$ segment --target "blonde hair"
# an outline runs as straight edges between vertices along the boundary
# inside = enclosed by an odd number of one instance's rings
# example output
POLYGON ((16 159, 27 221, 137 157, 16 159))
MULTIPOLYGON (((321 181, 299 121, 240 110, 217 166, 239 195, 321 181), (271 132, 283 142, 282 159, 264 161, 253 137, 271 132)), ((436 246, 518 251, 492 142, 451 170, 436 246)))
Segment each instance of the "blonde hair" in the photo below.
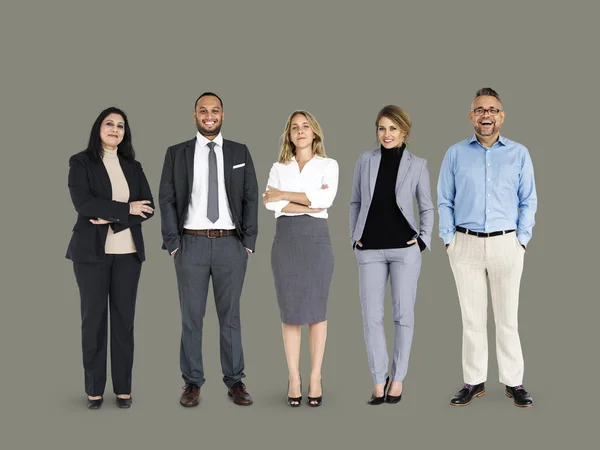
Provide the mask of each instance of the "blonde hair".
POLYGON ((383 108, 378 114, 375 124, 377 129, 379 126, 379 122, 382 117, 386 117, 398 127, 404 134, 403 142, 407 143, 411 128, 412 124, 412 121, 409 115, 401 108, 397 106, 393 105, 388 105, 383 108))
POLYGON ((307 111, 303 110, 295 110, 290 116, 287 121, 284 132, 281 137, 282 143, 279 155, 279 163, 286 164, 290 162, 295 153, 295 145, 291 142, 290 137, 291 123, 294 118, 299 115, 305 116, 315 136, 312 145, 313 154, 326 158, 323 141, 323 133, 321 128, 315 117, 307 111))

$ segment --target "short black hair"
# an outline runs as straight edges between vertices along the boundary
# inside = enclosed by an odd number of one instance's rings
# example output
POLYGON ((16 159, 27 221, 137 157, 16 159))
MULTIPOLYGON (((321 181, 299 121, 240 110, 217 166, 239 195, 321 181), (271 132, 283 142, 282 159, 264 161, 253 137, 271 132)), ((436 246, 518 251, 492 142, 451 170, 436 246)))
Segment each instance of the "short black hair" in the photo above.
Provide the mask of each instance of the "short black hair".
POLYGON ((118 146, 117 154, 129 161, 135 160, 135 152, 132 145, 132 141, 128 118, 124 111, 116 107, 112 106, 104 110, 99 114, 94 123, 91 130, 88 145, 85 151, 89 156, 91 160, 97 163, 101 161, 104 152, 100 136, 100 128, 105 118, 111 114, 117 114, 123 117, 124 123, 124 138, 118 146))
POLYGON ((493 89, 489 87, 485 87, 478 90, 475 95, 475 99, 481 96, 490 96, 494 97, 499 101, 501 102, 500 98, 497 92, 493 89))
POLYGON ((212 92, 204 92, 196 99, 195 103, 194 110, 196 110, 197 104, 200 99, 207 96, 213 96, 217 98, 220 101, 222 109, 223 109, 223 102, 221 98, 216 94, 212 92))

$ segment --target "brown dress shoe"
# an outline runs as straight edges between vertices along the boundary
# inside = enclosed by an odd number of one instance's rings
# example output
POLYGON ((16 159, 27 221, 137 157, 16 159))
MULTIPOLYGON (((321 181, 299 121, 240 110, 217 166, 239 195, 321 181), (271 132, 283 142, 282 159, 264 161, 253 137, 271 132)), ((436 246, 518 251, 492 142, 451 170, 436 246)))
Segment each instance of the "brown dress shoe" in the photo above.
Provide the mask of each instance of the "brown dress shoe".
POLYGON ((180 399, 180 404, 185 407, 194 407, 198 405, 200 400, 200 387, 192 383, 186 383, 183 389, 180 399))
POLYGON ((247 392, 246 387, 243 382, 239 381, 229 388, 228 392, 228 396, 233 398, 234 403, 238 405, 244 405, 242 406, 251 405, 253 401, 249 393, 247 392))

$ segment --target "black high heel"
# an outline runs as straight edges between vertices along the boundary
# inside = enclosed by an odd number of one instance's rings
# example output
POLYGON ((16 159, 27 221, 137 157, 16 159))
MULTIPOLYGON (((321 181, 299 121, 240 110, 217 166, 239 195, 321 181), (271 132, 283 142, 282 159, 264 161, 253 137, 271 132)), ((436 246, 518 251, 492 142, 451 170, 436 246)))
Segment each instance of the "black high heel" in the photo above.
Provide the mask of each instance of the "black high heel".
POLYGON ((383 391, 383 396, 379 397, 376 397, 373 392, 370 398, 367 402, 370 405, 379 405, 383 404, 386 398, 386 391, 389 381, 389 376, 387 376, 383 391))
MULTIPOLYGON (((318 407, 322 405, 323 401, 323 390, 322 379, 321 382, 321 387, 322 395, 318 397, 314 397, 308 396, 308 405, 312 407, 318 407)), ((310 390, 310 385, 309 387, 309 392, 310 390)))
POLYGON ((398 396, 394 396, 387 394, 386 393, 386 397, 385 402, 391 404, 395 404, 400 402, 401 400, 404 387, 403 383, 402 386, 402 391, 400 395, 398 396))
MULTIPOLYGON (((288 394, 287 398, 287 402, 288 406, 293 407, 298 407, 301 405, 302 401, 302 395, 299 396, 301 397, 290 397, 288 394)), ((300 376, 300 390, 302 393, 302 381, 300 376)), ((288 388, 287 392, 289 393, 289 379, 288 382, 288 388)))

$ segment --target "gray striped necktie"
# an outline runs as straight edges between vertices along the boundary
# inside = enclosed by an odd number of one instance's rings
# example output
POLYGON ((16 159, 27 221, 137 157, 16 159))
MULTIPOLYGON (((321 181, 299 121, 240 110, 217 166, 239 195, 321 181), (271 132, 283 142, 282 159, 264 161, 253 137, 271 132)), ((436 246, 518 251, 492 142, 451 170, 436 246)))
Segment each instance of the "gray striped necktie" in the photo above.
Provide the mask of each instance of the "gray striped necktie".
POLYGON ((216 143, 212 142, 207 143, 209 149, 208 167, 209 165, 208 184, 207 218, 213 223, 217 221, 219 217, 218 196, 218 182, 217 167, 216 154, 214 150, 216 143))

